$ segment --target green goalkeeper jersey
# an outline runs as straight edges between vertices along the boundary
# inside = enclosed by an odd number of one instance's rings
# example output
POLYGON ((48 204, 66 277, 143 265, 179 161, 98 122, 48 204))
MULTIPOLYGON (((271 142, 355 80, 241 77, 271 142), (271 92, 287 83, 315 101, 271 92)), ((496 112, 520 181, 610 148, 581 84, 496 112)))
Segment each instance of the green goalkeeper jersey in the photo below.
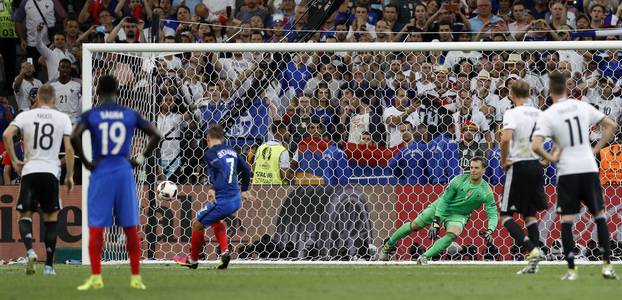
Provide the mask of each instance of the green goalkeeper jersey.
POLYGON ((443 219, 449 216, 458 215, 469 218, 472 212, 483 204, 485 208, 488 218, 488 228, 492 231, 496 230, 498 219, 497 207, 494 200, 493 191, 490 185, 483 179, 477 184, 472 184, 469 173, 464 173, 453 178, 450 182, 442 196, 436 202, 436 211, 435 215, 443 219))

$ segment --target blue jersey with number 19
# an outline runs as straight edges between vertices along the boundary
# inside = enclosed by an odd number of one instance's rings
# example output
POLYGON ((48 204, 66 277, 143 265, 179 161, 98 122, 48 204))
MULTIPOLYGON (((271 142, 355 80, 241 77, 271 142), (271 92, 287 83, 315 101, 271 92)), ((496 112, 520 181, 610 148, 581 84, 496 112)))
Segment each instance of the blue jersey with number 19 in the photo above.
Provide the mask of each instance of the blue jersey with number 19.
POLYGON ((240 190, 244 191, 248 190, 250 182, 250 168, 244 159, 240 159, 236 151, 230 147, 222 144, 211 147, 205 153, 204 158, 208 165, 208 172, 211 183, 216 195, 216 202, 240 201, 240 190), (238 183, 238 172, 242 174, 241 188, 238 183))
POLYGON ((123 167, 130 166, 129 161, 131 150, 131 143, 135 128, 145 129, 150 124, 138 112, 114 102, 106 102, 82 114, 79 123, 85 124, 91 134, 91 138, 93 161, 97 164, 95 172, 107 171, 123 167))

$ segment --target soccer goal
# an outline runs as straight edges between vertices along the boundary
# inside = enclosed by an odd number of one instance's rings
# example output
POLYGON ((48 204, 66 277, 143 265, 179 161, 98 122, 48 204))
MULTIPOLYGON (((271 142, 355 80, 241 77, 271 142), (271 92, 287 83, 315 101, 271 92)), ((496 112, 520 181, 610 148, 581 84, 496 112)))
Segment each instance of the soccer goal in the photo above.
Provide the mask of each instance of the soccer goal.
MULTIPOLYGON (((289 162, 296 175, 270 184, 252 184, 251 191, 257 200, 243 203, 239 211, 225 221, 234 259, 240 262, 315 262, 366 263, 373 260, 384 239, 441 195, 447 182, 466 168, 472 156, 484 156, 488 162, 485 179, 493 186, 497 203, 501 201, 505 176, 499 163, 501 119, 510 105, 508 86, 519 77, 530 83, 532 104, 545 109, 548 105, 548 73, 554 70, 569 72, 568 91, 571 96, 593 104, 616 121, 622 111, 620 41, 565 42, 359 43, 243 44, 84 44, 83 49, 83 110, 97 104, 96 83, 102 74, 114 74, 120 81, 119 101, 141 112, 159 128, 164 138, 157 151, 141 168, 135 170, 140 204, 143 257, 146 261, 164 262, 181 253, 189 253, 192 220, 207 198, 208 181, 202 156, 205 149, 204 133, 210 124, 224 125, 228 143, 242 153, 252 165, 258 157, 278 168, 285 165, 272 157, 270 151, 256 151, 260 145, 276 137, 289 154, 289 162), (157 201, 154 190, 159 180, 174 181, 180 189, 177 199, 170 202, 157 201), (387 122, 388 117, 411 108, 413 113, 401 122, 387 122), (287 134, 277 131, 285 126, 287 134)), ((480 235, 487 221, 484 211, 478 209, 452 246, 436 259, 445 262, 523 261, 524 255, 499 223, 492 244, 486 244, 480 235)), ((622 258, 622 196, 619 146, 604 149, 601 172, 614 260, 622 258)), ((562 260, 559 222, 555 210, 555 166, 545 169, 549 208, 539 215, 540 243, 550 261, 562 260)), ((597 260, 596 230, 587 211, 578 217, 574 231, 578 256, 586 261, 597 260)), ((395 259, 402 262, 413 261, 432 244, 423 231, 401 241, 395 259)), ((124 261, 124 238, 121 230, 112 229, 106 235, 103 260, 124 261)), ((83 171, 83 262, 88 262, 88 237, 86 203, 89 172, 83 171)), ((217 242, 208 229, 203 259, 217 259, 217 242)), ((138 134, 135 138, 133 151, 141 151, 147 140, 138 134)), ((597 127, 589 134, 592 142, 600 136, 597 127)))

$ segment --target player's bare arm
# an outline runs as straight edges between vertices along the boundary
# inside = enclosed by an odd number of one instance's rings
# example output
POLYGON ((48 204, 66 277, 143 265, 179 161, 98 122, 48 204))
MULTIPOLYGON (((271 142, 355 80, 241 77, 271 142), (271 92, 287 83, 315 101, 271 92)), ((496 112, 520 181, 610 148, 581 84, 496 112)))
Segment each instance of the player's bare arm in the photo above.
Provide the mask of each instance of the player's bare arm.
POLYGON ((144 158, 150 156, 151 154, 158 145, 162 137, 160 132, 151 122, 148 126, 141 130, 148 135, 149 139, 147 146, 144 152, 135 157, 131 161, 132 165, 135 166, 142 164, 144 160, 144 158))
POLYGON ((533 152, 540 156, 544 159, 550 162, 555 163, 559 161, 559 158, 561 154, 561 151, 559 150, 554 151, 550 152, 546 151, 543 146, 544 142, 544 138, 541 136, 537 135, 533 137, 531 148, 532 147, 533 152))
POLYGON ((617 123, 611 119, 607 117, 605 117, 597 124, 600 125, 602 136, 601 138, 593 148, 594 155, 598 154, 602 147, 608 144, 613 138, 618 127, 617 123))
POLYGON ((87 130, 87 126, 79 122, 75 127, 71 136, 70 140, 76 155, 80 158, 85 168, 92 171, 96 167, 97 163, 96 161, 89 161, 85 156, 82 144, 82 136, 83 132, 87 130))
POLYGON ((512 164, 512 162, 508 159, 509 155, 510 147, 510 143, 512 139, 513 135, 513 130, 511 129, 503 129, 503 132, 500 145, 501 147, 501 166, 506 170, 508 170, 512 164))
POLYGON ((71 144, 70 136, 64 136, 63 141, 65 149, 66 172, 65 181, 65 185, 67 186, 67 190, 70 191, 73 189, 74 183, 73 179, 74 173, 75 153, 73 148, 71 144))

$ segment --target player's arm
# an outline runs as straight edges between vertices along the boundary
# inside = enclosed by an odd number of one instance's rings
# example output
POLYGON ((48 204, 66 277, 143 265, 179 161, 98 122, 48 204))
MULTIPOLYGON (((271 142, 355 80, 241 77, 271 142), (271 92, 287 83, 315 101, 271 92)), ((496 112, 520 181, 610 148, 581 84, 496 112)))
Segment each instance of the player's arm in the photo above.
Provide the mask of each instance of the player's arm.
POLYGON ((75 127, 70 137, 70 141, 73 147, 72 148, 75 152, 75 153, 80 159, 85 168, 89 170, 93 170, 96 166, 96 162, 92 162, 87 159, 84 153, 82 142, 82 133, 88 129, 86 124, 79 122, 75 127))
POLYGON ((65 155, 66 169, 65 184, 69 192, 73 189, 74 182, 73 181, 74 171, 75 155, 73 147, 71 143, 70 136, 65 134, 63 137, 63 141, 65 148, 65 155))
POLYGON ((504 127, 502 135, 500 144, 501 152, 501 165, 506 171, 512 164, 512 162, 508 160, 509 153, 510 147, 510 141, 512 140, 513 134, 513 130, 511 129, 505 129, 504 127))
POLYGON ((3 141, 7 152, 11 160, 12 165, 16 172, 16 173, 20 174, 24 163, 17 157, 15 150, 13 146, 13 139, 19 130, 17 126, 11 123, 4 132, 2 138, 3 136, 3 141))
POLYGON ((498 224, 499 215, 498 214, 497 206, 494 199, 494 195, 491 191, 490 193, 488 193, 485 199, 485 209, 488 219, 488 223, 487 230, 492 233, 496 228, 498 224))
POLYGON ((237 171, 240 176, 240 189, 243 200, 248 201, 252 201, 253 199, 252 195, 248 191, 250 186, 251 178, 251 171, 250 167, 245 160, 238 155, 237 171))
POLYGON ((602 136, 593 148, 594 155, 597 155, 603 146, 607 145, 613 138, 617 129, 618 125, 617 123, 608 117, 605 117, 597 124, 600 125, 601 131, 602 136))
POLYGON ((139 128, 150 138, 144 152, 132 159, 132 164, 137 165, 142 164, 145 157, 149 157, 158 145, 162 138, 161 134, 154 124, 150 123, 140 116, 139 117, 139 128))
POLYGON ((551 136, 552 130, 546 117, 545 113, 542 113, 539 118, 536 124, 536 128, 532 136, 532 142, 531 147, 533 152, 548 161, 554 163, 558 161, 561 153, 561 151, 551 152, 546 151, 544 147, 544 143, 545 137, 551 136))

